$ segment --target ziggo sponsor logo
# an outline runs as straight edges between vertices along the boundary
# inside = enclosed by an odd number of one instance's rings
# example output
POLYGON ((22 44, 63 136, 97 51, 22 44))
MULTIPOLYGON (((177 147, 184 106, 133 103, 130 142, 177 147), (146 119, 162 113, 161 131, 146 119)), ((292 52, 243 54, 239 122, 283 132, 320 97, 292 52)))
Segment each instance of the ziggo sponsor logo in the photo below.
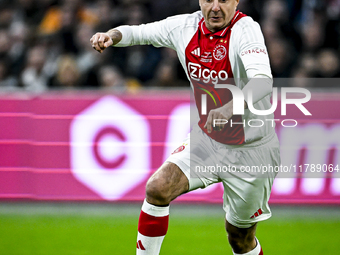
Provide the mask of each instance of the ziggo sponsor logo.
POLYGON ((188 65, 188 70, 190 78, 194 80, 198 81, 202 80, 205 83, 209 83, 210 81, 215 85, 220 81, 224 81, 228 79, 228 74, 225 70, 221 70, 218 72, 214 70, 210 70, 206 68, 202 69, 201 65, 195 63, 189 62, 188 65))

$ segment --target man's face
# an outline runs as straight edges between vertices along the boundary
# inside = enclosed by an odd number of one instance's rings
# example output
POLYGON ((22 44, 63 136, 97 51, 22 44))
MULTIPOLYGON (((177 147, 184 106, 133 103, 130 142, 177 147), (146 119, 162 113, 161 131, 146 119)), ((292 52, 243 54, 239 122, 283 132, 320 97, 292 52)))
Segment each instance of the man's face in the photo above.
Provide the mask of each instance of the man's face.
POLYGON ((206 23, 206 27, 212 32, 216 32, 222 29, 223 29, 229 24, 235 13, 239 0, 199 0, 199 3, 206 23))

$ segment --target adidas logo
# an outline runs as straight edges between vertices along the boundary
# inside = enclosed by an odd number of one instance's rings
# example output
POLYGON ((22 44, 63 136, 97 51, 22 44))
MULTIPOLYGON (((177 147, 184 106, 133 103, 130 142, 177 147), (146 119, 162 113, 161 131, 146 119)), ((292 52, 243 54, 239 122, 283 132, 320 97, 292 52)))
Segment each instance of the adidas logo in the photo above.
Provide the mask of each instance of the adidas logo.
POLYGON ((191 52, 193 55, 200 56, 200 48, 199 47, 197 48, 191 52))
POLYGON ((138 240, 137 243, 137 249, 146 250, 144 246, 142 244, 141 240, 138 240))
POLYGON ((263 213, 262 209, 260 209, 262 208, 258 209, 257 213, 256 211, 255 214, 250 217, 251 219, 257 217, 263 213))

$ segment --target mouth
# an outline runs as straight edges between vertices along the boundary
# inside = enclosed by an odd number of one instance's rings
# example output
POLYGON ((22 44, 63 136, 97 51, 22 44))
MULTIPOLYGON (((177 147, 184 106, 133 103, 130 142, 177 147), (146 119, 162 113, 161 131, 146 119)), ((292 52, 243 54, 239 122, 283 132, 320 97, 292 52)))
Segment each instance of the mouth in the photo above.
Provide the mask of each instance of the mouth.
POLYGON ((218 16, 217 16, 213 16, 209 18, 211 21, 216 22, 221 20, 223 18, 218 16))

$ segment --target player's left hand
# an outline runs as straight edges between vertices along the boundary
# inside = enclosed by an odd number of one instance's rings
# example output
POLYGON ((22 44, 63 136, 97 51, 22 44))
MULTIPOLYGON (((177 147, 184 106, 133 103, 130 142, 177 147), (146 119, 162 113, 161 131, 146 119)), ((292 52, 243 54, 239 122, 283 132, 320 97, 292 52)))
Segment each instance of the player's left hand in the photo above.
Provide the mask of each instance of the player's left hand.
POLYGON ((232 117, 233 113, 233 100, 231 100, 231 101, 221 107, 211 110, 209 112, 207 120, 204 126, 207 129, 208 133, 211 133, 213 129, 217 131, 221 131, 228 120, 232 117), (215 121, 218 120, 220 121, 215 121))

